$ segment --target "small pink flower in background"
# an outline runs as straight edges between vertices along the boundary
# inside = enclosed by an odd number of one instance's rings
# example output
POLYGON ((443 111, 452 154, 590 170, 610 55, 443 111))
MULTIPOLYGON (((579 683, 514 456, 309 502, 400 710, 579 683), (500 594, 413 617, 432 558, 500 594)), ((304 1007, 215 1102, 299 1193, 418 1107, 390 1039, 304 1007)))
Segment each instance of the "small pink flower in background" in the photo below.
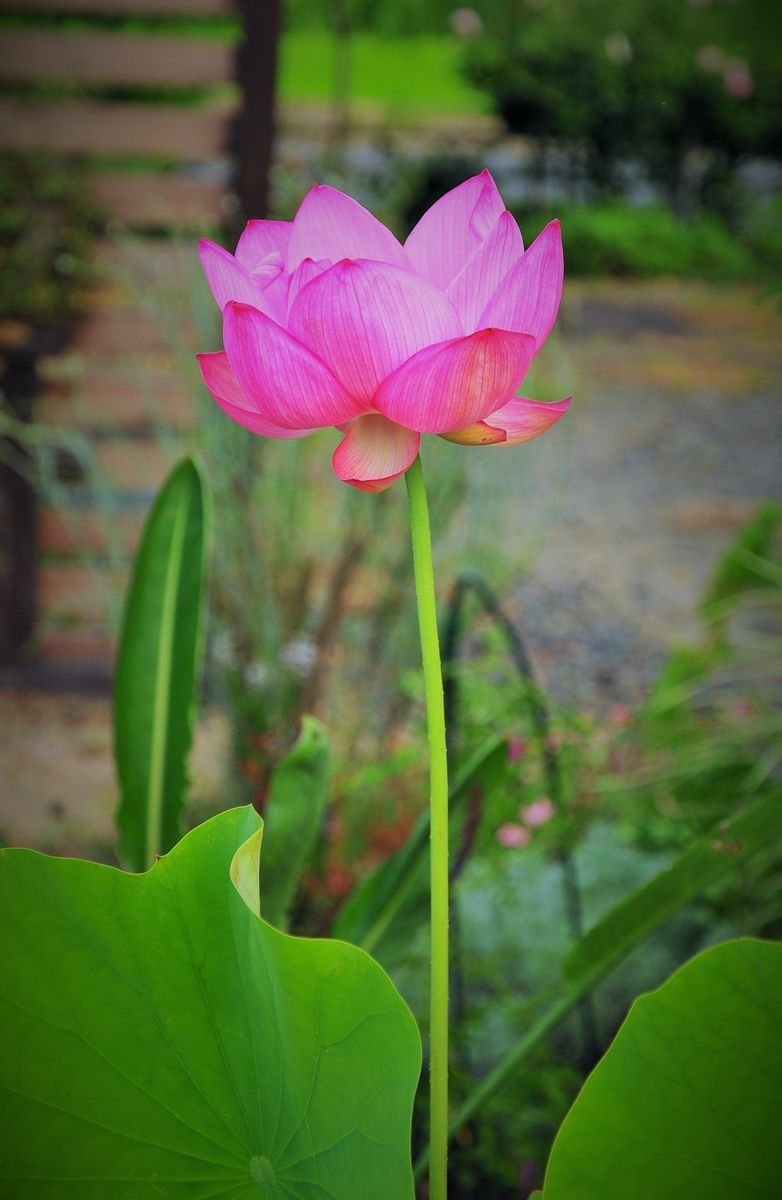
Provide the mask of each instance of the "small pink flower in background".
POLYGON ((303 437, 320 427, 335 426, 344 434, 332 457, 337 477, 364 491, 381 491, 407 470, 417 456, 421 434, 435 434, 463 445, 512 444, 528 441, 549 429, 567 410, 570 400, 544 404, 514 395, 554 323, 562 292, 563 262, 559 223, 551 222, 526 251, 516 222, 506 210, 491 176, 486 170, 443 196, 425 213, 403 245, 359 203, 332 187, 316 185, 306 196, 292 222, 249 221, 233 255, 204 238, 199 250, 207 280, 223 315, 223 351, 198 356, 204 379, 216 402, 238 423, 263 436, 286 439, 303 437))
POLYGON ((723 76, 723 84, 726 92, 735 99, 748 99, 754 91, 754 82, 750 68, 745 59, 737 58, 727 62, 723 76))
POLYGON ((610 706, 608 714, 608 718, 611 724, 620 728, 625 727, 633 722, 634 715, 633 710, 628 705, 621 703, 615 703, 610 706))
POLYGON ((513 764, 521 760, 527 754, 527 745, 526 740, 520 737, 509 738, 507 750, 507 759, 509 764, 513 764))
POLYGON ((496 838, 497 842, 502 846, 506 848, 518 848, 523 847, 529 844, 532 836, 530 830, 519 824, 511 823, 505 823, 497 829, 496 838))
POLYGON ((527 827, 534 828, 540 827, 550 821, 554 815, 554 807, 550 799, 545 796, 527 806, 520 809, 520 818, 527 827))

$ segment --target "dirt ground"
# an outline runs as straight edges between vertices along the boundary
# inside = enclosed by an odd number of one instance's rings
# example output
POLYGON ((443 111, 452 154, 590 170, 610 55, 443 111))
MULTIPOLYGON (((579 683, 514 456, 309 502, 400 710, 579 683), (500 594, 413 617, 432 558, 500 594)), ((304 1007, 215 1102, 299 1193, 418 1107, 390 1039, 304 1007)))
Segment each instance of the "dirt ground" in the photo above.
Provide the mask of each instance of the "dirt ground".
MULTIPOLYGON (((717 556, 762 500, 782 497, 782 414, 779 383, 782 346, 780 310, 751 289, 656 281, 647 283, 576 282, 569 287, 547 374, 536 381, 537 394, 550 398, 570 392, 576 397, 556 445, 521 447, 520 469, 530 470, 530 489, 520 519, 526 530, 539 529, 533 573, 522 578, 510 597, 544 681, 563 701, 592 707, 638 700, 671 643, 697 635, 696 603, 717 556)), ((114 794, 109 699, 18 690, 0 691, 0 834, 8 844, 103 856, 111 843, 114 794)), ((212 714, 199 727, 193 769, 196 794, 205 801, 218 795, 227 734, 218 714, 212 714)))

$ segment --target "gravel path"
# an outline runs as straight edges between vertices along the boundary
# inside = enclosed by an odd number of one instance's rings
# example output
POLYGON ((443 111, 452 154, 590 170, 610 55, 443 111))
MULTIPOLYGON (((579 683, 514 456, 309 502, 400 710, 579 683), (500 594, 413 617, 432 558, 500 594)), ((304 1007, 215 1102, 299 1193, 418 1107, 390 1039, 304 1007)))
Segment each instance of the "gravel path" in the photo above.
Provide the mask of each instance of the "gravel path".
POLYGON ((750 291, 662 282, 632 285, 582 284, 571 286, 563 313, 560 344, 573 372, 574 405, 547 447, 548 456, 565 455, 557 477, 557 507, 544 497, 537 506, 548 532, 540 543, 532 572, 513 593, 517 612, 542 677, 560 701, 598 708, 613 702, 633 703, 643 695, 671 643, 699 636, 696 606, 714 564, 732 537, 764 499, 782 499, 782 406, 778 387, 782 362, 782 322, 779 311, 750 291))

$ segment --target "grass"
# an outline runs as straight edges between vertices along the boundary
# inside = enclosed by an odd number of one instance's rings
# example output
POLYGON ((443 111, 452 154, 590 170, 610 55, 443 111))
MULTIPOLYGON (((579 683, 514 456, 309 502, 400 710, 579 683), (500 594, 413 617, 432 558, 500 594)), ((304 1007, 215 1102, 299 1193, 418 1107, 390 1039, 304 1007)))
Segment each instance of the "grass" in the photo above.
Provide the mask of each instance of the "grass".
MULTIPOLYGON (((353 103, 380 106, 390 113, 404 115, 419 111, 441 114, 480 114, 488 111, 483 96, 460 78, 458 68, 461 46, 448 36, 384 37, 369 33, 354 34, 350 44, 350 96, 353 103)), ((334 39, 322 31, 289 31, 282 38, 278 91, 283 100, 327 103, 332 99, 334 72, 334 39)))

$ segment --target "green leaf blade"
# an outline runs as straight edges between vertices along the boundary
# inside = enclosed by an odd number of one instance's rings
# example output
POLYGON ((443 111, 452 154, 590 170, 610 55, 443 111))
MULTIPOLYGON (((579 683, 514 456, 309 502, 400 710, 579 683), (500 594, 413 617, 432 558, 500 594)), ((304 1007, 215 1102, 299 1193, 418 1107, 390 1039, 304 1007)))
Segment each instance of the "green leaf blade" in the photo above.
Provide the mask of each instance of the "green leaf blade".
POLYGON ((0 1068, 0 1107, 5 1149, 0 1152, 0 1193, 22 1200, 163 1196, 314 1197, 329 1193, 338 1200, 366 1193, 389 1200, 413 1197, 409 1147, 412 1101, 420 1068, 420 1038, 411 1015, 382 970, 360 951, 343 943, 289 938, 258 918, 229 880, 236 844, 257 832, 259 820, 251 810, 231 810, 200 826, 144 876, 131 875, 94 864, 48 858, 24 850, 0 853, 0 901, 9 917, 0 933, 0 953, 6 968, 0 1004, 7 1045, 0 1068))
POLYGON ((191 742, 197 679, 202 647, 204 580, 207 533, 207 488, 201 471, 194 459, 186 458, 172 471, 152 507, 143 532, 126 599, 117 662, 114 704, 114 740, 120 800, 117 817, 123 855, 132 869, 140 872, 152 865, 157 854, 166 852, 177 841, 186 780, 186 763, 191 742))
POLYGON ((590 1076, 562 1126, 553 1147, 544 1185, 544 1200, 657 1200, 662 1196, 703 1197, 712 1200, 765 1200, 780 1195, 782 1168, 782 1012, 782 945, 742 938, 707 949, 679 970, 660 988, 636 1001, 611 1047, 590 1076))

